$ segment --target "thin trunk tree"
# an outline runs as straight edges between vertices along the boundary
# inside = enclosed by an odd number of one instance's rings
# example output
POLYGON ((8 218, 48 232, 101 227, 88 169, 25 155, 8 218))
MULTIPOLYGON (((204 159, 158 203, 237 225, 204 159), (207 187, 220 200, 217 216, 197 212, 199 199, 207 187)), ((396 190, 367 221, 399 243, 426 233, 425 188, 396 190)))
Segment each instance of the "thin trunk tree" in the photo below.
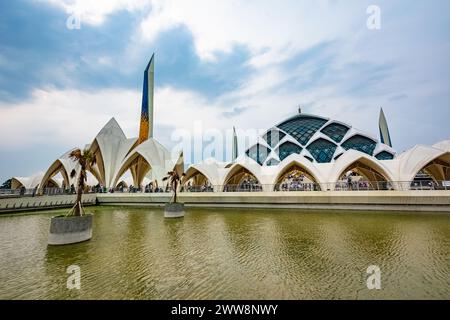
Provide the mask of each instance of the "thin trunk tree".
MULTIPOLYGON (((96 160, 95 156, 87 149, 83 151, 80 149, 75 149, 70 153, 69 158, 74 161, 79 165, 79 171, 77 183, 77 195, 76 204, 74 208, 74 216, 81 216, 82 210, 81 204, 82 202, 82 195, 86 186, 87 178, 87 171, 90 171, 95 164, 96 160)), ((74 169, 71 173, 71 178, 73 178, 77 175, 77 171, 74 169)))

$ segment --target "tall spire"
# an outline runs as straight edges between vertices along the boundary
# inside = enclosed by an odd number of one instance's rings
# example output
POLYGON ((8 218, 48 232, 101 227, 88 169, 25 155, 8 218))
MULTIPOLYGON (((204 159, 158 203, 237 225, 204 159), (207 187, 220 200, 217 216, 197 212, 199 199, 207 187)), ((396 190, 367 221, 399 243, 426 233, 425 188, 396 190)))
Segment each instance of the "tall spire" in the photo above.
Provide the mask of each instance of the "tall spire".
POLYGON ((391 147, 392 147, 392 143, 388 126, 386 118, 382 108, 380 110, 379 122, 380 138, 381 142, 391 147))
POLYGON ((140 144, 148 139, 153 137, 153 129, 154 125, 153 120, 154 107, 153 103, 154 89, 154 54, 153 54, 145 70, 144 75, 143 89, 142 102, 142 106, 139 136, 139 144, 140 144))
POLYGON ((233 128, 233 136, 232 153, 232 161, 235 161, 237 159, 238 155, 238 143, 236 131, 234 126, 233 128))

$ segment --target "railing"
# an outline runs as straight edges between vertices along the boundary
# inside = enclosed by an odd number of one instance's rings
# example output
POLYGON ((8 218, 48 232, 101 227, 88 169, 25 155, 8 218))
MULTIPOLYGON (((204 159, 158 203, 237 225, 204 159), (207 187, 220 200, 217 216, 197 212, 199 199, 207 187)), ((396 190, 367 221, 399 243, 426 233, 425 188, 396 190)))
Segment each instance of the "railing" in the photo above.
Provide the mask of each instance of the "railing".
POLYGON ((393 182, 382 181, 372 182, 363 181, 357 182, 345 182, 341 181, 336 183, 305 183, 301 182, 264 185, 259 184, 245 185, 208 186, 195 186, 183 187, 179 192, 191 192, 195 193, 202 192, 261 192, 265 191, 270 192, 300 192, 323 191, 397 191, 420 190, 424 191, 435 190, 450 190, 450 181, 445 181, 433 182, 427 181, 393 182))
POLYGON ((140 188, 132 187, 130 188, 127 187, 123 188, 116 188, 108 190, 99 193, 128 193, 132 194, 139 193, 169 193, 171 192, 171 188, 157 188, 153 189, 147 188, 140 188))
MULTIPOLYGON (((239 192, 243 193, 266 192, 301 192, 324 191, 397 191, 419 190, 423 191, 442 190, 446 190, 450 191, 450 181, 426 181, 392 182, 381 181, 375 182, 359 181, 361 182, 345 182, 341 181, 336 183, 309 183, 297 182, 266 185, 256 184, 201 186, 180 186, 180 193, 208 193, 217 192, 232 193, 239 192)), ((0 197, 32 197, 42 195, 46 196, 76 194, 75 190, 71 189, 53 188, 46 188, 41 192, 37 189, 18 189, 14 190, 8 189, 0 189, 0 197)), ((99 188, 91 188, 88 193, 127 193, 132 194, 141 193, 170 193, 172 188, 165 187, 156 189, 144 188, 117 188, 113 189, 99 188)))
POLYGON ((0 189, 0 197, 32 197, 36 195, 37 195, 37 190, 35 189, 0 189))
POLYGON ((182 186, 182 189, 181 187, 180 192, 188 192, 197 193, 210 192, 214 192, 216 191, 213 186, 182 186))
MULTIPOLYGON (((74 189, 54 188, 45 188, 42 190, 36 188, 30 189, 21 188, 17 189, 0 189, 0 197, 9 197, 13 198, 18 197, 32 197, 44 195, 46 196, 65 195, 76 194, 76 191, 74 189)), ((89 192, 83 192, 86 193, 98 193, 94 190, 90 190, 89 192)))

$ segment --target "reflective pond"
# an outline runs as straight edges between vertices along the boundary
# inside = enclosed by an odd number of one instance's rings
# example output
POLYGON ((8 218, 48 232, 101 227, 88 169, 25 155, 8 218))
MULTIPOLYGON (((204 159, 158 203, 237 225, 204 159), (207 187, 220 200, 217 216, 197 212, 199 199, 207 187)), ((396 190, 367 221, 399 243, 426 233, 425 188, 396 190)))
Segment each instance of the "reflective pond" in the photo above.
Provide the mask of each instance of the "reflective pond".
POLYGON ((161 209, 98 206, 86 209, 94 214, 94 228, 92 241, 61 247, 47 247, 50 217, 65 211, 41 212, 23 215, 0 216, 0 299, 395 299, 450 299, 450 215, 426 213, 385 213, 281 210, 187 209, 186 218, 179 220, 165 220, 161 209), (367 285, 367 268, 373 264, 381 268, 381 290, 368 290, 367 285), (81 288, 69 290, 66 285, 68 277, 67 268, 72 265, 80 266, 81 273, 81 288))

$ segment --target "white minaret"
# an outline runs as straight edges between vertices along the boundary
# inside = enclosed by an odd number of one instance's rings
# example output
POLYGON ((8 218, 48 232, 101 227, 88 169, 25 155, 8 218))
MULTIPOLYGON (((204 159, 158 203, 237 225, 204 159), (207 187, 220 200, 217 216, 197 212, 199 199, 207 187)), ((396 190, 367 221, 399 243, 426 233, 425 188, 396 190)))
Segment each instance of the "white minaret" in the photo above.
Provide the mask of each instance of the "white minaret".
POLYGON ((380 138, 381 142, 389 146, 390 147, 392 147, 392 143, 388 126, 386 118, 382 108, 380 110, 379 122, 380 138))
POLYGON ((236 131, 234 126, 233 128, 233 136, 232 153, 232 161, 235 161, 237 159, 238 155, 238 143, 236 131))

